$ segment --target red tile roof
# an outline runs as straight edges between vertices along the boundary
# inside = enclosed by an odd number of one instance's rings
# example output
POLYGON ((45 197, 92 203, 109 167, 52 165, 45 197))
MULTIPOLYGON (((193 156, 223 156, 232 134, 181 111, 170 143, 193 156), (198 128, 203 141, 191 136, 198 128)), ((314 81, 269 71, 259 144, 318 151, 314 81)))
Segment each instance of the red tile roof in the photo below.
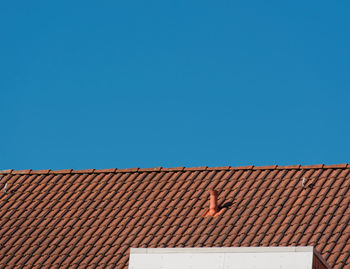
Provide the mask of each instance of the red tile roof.
POLYGON ((274 246, 314 246, 334 269, 350 268, 350 165, 344 165, 241 167, 154 168, 150 169, 63 170, 59 171, 42 170, 0 171, 0 267, 20 267, 37 268, 48 267, 94 266, 120 268, 128 268, 129 247, 185 247, 274 246), (203 217, 209 206, 209 189, 218 190, 218 203, 225 211, 217 217, 203 217), (302 188, 303 177, 305 184, 302 188), (7 181, 6 192, 4 188, 7 181))

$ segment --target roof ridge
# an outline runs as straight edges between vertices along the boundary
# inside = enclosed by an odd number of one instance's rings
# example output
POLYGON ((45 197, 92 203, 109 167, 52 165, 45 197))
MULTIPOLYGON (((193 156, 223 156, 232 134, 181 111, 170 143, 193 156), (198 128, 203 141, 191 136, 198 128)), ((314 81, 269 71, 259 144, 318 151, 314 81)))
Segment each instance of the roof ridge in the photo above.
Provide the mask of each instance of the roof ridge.
POLYGON ((343 169, 350 168, 350 164, 346 163, 342 164, 325 165, 323 164, 313 165, 294 165, 280 166, 276 165, 264 166, 241 166, 233 167, 229 166, 219 167, 209 167, 205 166, 199 167, 175 167, 165 168, 161 167, 145 168, 128 168, 120 169, 116 168, 106 169, 80 169, 76 170, 72 169, 54 170, 49 169, 43 170, 33 170, 29 169, 23 170, 16 170, 12 169, 4 170, 0 170, 0 174, 82 174, 105 173, 120 173, 149 172, 160 172, 183 171, 197 171, 228 170, 273 170, 278 169, 276 170, 309 169, 343 169))

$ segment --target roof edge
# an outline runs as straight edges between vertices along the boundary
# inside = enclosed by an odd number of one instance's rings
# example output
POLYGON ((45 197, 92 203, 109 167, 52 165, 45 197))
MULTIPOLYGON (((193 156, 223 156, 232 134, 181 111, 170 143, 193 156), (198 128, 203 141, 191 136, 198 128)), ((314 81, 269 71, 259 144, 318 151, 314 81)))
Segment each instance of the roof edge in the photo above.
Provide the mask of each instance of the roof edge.
POLYGON ((316 249, 317 248, 314 248, 314 252, 313 250, 315 256, 316 256, 327 269, 332 269, 327 262, 322 256, 316 249))
POLYGON ((147 168, 133 168, 119 169, 115 168, 107 169, 89 169, 75 170, 71 169, 57 170, 33 170, 29 169, 25 170, 15 170, 11 169, 5 170, 0 170, 0 175, 9 174, 18 174, 22 175, 27 174, 27 175, 36 174, 86 174, 109 173, 124 173, 147 172, 167 172, 190 171, 212 171, 227 170, 225 171, 234 170, 289 170, 312 169, 346 169, 350 168, 350 165, 346 163, 342 164, 326 165, 323 164, 315 165, 307 165, 303 166, 299 165, 281 166, 276 165, 266 166, 254 166, 252 165, 248 166, 230 167, 232 166, 216 167, 209 167, 205 166, 201 167, 179 167, 165 168, 161 167, 147 168))
POLYGON ((275 252, 308 252, 313 253, 314 247, 310 246, 303 246, 295 247, 297 246, 286 247, 280 246, 282 247, 209 247, 197 248, 199 247, 191 248, 130 248, 130 254, 138 254, 155 253, 159 254, 172 253, 265 253, 270 252, 268 253, 275 252))

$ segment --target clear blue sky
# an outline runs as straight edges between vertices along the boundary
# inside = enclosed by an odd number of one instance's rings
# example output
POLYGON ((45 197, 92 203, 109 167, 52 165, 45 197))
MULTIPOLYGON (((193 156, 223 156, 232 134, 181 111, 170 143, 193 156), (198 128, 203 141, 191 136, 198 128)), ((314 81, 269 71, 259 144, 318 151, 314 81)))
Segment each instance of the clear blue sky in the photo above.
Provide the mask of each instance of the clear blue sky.
POLYGON ((350 106, 350 2, 322 0, 273 1, 20 1, 3 0, 0 4, 0 86, 1 96, 0 169, 64 169, 148 167, 249 165, 330 164, 350 162, 350 106))

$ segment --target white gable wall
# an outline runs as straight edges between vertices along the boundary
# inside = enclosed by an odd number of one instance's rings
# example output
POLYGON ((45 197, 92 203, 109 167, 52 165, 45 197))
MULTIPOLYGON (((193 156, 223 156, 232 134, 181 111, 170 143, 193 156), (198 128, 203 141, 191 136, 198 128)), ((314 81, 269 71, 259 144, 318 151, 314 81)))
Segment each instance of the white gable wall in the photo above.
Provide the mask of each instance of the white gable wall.
POLYGON ((312 269, 313 251, 313 247, 244 247, 240 248, 184 248, 132 249, 130 251, 129 269, 312 269))

